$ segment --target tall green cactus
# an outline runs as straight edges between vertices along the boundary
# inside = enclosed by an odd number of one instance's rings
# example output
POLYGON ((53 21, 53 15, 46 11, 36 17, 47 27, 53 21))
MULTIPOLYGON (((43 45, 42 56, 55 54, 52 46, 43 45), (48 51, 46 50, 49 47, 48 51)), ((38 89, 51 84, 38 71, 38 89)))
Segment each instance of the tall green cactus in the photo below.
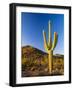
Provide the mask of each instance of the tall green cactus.
POLYGON ((56 46, 58 38, 58 36, 56 32, 54 32, 54 39, 52 44, 52 39, 51 28, 51 24, 50 19, 48 25, 49 27, 48 28, 49 32, 48 43, 46 37, 46 33, 43 31, 44 44, 44 47, 48 54, 48 65, 49 73, 51 74, 52 73, 52 69, 53 57, 53 51, 56 46))

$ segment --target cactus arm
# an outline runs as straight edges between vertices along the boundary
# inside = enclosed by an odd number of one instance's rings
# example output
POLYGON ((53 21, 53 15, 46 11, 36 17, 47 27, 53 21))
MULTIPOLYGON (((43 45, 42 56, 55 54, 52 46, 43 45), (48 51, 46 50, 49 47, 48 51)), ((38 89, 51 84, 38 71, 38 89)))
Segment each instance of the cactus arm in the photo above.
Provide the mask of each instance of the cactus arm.
POLYGON ((50 50, 54 50, 54 49, 56 46, 58 40, 58 36, 56 32, 54 32, 54 40, 52 45, 52 49, 50 50))
POLYGON ((51 21, 49 19, 48 25, 49 27, 48 26, 49 33, 48 37, 49 35, 48 40, 48 46, 50 50, 52 46, 52 40, 51 29, 51 21))
POLYGON ((46 38, 46 34, 43 30, 43 34, 44 42, 44 47, 47 52, 48 52, 48 47, 46 38))

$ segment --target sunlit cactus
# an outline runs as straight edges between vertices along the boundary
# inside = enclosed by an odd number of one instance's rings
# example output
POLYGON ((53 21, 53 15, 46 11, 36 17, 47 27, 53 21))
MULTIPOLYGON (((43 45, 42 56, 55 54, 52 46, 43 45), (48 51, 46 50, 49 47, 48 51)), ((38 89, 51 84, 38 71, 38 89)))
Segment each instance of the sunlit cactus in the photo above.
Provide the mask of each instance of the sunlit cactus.
POLYGON ((50 75, 52 72, 52 68, 53 64, 52 66, 53 60, 53 51, 56 46, 58 38, 58 36, 56 32, 54 32, 54 39, 52 44, 52 39, 51 26, 51 21, 49 19, 48 27, 49 25, 48 29, 49 31, 49 35, 47 36, 49 36, 47 41, 46 36, 46 34, 43 30, 43 35, 44 43, 44 47, 48 54, 48 68, 50 75))

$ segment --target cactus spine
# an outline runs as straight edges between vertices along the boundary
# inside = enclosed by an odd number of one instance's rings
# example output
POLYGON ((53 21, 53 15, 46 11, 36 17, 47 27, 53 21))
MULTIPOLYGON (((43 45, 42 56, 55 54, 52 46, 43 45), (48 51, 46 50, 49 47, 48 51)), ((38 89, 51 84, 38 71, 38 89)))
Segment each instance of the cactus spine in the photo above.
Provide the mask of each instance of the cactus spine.
POLYGON ((58 38, 58 36, 56 32, 54 32, 54 39, 52 44, 52 40, 51 27, 51 22, 49 21, 48 25, 49 27, 48 28, 49 32, 48 43, 46 38, 46 34, 43 30, 43 35, 44 43, 44 47, 48 54, 48 67, 50 75, 52 72, 52 68, 53 64, 52 66, 53 60, 53 51, 56 46, 58 38))

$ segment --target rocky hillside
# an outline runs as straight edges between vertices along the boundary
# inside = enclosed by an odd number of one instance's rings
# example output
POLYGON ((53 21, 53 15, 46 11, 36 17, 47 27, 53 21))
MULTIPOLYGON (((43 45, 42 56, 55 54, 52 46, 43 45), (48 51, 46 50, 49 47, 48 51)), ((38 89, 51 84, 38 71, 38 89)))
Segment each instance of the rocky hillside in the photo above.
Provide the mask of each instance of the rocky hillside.
MULTIPOLYGON (((31 46, 26 46, 22 47, 22 77, 27 76, 40 76, 49 75, 48 68, 48 54, 38 49, 31 46)), ((56 54, 58 55, 53 56, 53 74, 51 75, 63 75, 64 71, 64 56, 62 55, 56 54)))

